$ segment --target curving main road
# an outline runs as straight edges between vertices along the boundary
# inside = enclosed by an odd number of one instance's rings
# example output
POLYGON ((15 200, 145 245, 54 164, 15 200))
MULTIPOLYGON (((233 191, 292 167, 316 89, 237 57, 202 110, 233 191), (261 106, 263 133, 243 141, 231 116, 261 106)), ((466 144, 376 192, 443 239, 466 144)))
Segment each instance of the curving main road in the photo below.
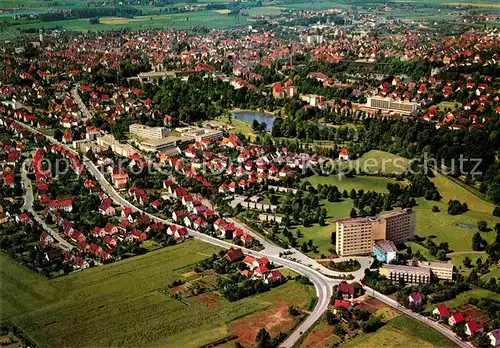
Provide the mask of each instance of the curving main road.
MULTIPOLYGON (((290 269, 309 278, 316 288, 318 302, 311 314, 303 321, 295 331, 290 334, 280 347, 290 348, 294 346, 303 334, 308 331, 327 309, 333 292, 333 285, 338 284, 341 280, 334 280, 323 274, 324 270, 314 264, 319 264, 293 248, 293 253, 301 263, 279 257, 279 252, 284 250, 275 245, 269 243, 248 228, 233 220, 237 225, 253 235, 264 245, 265 249, 259 252, 244 248, 240 248, 247 254, 260 257, 266 256, 272 262, 290 269), (307 260, 308 264, 303 263, 302 259, 307 260)), ((439 332, 461 347, 471 347, 456 337, 452 331, 429 319, 407 309, 392 299, 365 286, 367 294, 427 325, 439 332)), ((83 163, 89 172, 100 184, 102 189, 116 204, 133 209, 149 216, 154 220, 168 225, 170 222, 157 217, 140 209, 119 195, 113 187, 89 158, 83 156, 83 163)), ((237 246, 236 245, 201 233, 188 228, 189 233, 199 240, 227 249, 237 246)), ((77 152, 53 138, 45 135, 37 130, 21 122, 15 121, 34 133, 43 135, 51 142, 62 146, 73 153, 77 152)))

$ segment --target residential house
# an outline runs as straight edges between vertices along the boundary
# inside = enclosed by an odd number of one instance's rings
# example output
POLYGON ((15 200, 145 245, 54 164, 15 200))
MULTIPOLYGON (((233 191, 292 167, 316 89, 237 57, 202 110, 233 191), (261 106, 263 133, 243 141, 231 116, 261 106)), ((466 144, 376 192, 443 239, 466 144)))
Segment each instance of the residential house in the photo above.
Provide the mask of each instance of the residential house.
POLYGON ((408 299, 410 304, 411 303, 412 303, 416 305, 420 305, 422 303, 423 299, 421 294, 417 292, 410 294, 408 299))
POLYGON ((468 322, 467 322, 465 326, 465 331, 466 335, 470 337, 471 336, 477 333, 485 331, 484 330, 484 324, 478 321, 472 320, 468 322))
POLYGON ((351 311, 352 309, 352 304, 350 301, 346 300, 335 300, 334 303, 333 307, 334 309, 334 314, 337 314, 342 308, 348 311, 351 311))
POLYGON ((460 323, 465 321, 465 319, 462 313, 460 312, 458 312, 451 315, 448 320, 448 324, 451 326, 453 326, 460 323))
POLYGON ((228 260, 230 263, 242 260, 245 256, 240 248, 236 249, 229 249, 225 255, 224 254, 224 258, 228 260))
POLYGON ((437 317, 442 318, 449 318, 450 316, 450 312, 446 305, 442 304, 440 305, 439 305, 433 310, 432 314, 437 317))
POLYGON ((488 333, 487 335, 490 340, 492 346, 495 347, 500 345, 500 329, 496 329, 488 333))

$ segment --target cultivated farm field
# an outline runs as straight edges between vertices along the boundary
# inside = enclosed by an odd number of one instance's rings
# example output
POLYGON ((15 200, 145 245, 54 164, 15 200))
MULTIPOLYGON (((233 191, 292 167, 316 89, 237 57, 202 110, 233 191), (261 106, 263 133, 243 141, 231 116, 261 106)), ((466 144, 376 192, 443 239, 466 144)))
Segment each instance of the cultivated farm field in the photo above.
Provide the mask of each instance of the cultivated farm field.
POLYGON ((430 348, 435 347, 445 348, 446 347, 455 347, 454 344, 436 331, 432 330, 424 324, 404 315, 400 315, 391 320, 384 326, 374 333, 360 335, 351 341, 341 347, 369 347, 373 348, 410 347, 430 348))
MULTIPOLYGON (((184 279, 189 280, 194 276, 191 270, 194 264, 221 250, 216 247, 193 240, 176 246, 162 249, 143 255, 51 280, 46 280, 17 264, 6 256, 2 254, 2 285, 0 289, 2 296, 1 317, 9 317, 39 346, 169 346, 181 344, 185 347, 200 346, 232 335, 229 324, 237 327, 238 320, 245 320, 249 315, 263 311, 273 311, 281 298, 281 307, 286 308, 291 304, 304 308, 315 295, 314 287, 300 284, 293 280, 273 290, 235 302, 229 302, 215 293, 208 293, 179 300, 172 298, 169 286, 174 280, 184 279)), ((294 319, 287 318, 287 326, 281 327, 279 322, 273 330, 285 330, 294 325, 294 319)))

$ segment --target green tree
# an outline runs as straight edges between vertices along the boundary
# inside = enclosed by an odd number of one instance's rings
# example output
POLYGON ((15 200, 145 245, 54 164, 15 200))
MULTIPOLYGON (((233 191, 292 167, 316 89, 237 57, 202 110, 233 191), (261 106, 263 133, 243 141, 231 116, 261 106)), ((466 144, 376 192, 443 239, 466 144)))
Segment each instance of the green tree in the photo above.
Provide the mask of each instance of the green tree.
POLYGON ((484 220, 480 220, 477 222, 477 226, 480 231, 487 231, 488 227, 487 222, 484 220))
POLYGON ((256 341, 259 348, 270 348, 271 346, 271 339, 270 335, 265 328, 261 328, 258 333, 256 337, 256 341))

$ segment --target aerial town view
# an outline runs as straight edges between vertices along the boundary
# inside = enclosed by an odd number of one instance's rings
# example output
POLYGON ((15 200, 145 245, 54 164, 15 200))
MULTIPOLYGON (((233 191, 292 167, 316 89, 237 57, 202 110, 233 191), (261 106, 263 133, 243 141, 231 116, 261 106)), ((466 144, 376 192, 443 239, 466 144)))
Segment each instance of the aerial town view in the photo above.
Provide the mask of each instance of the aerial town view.
POLYGON ((0 347, 144 347, 365 348, 500 347, 500 2, 491 0, 205 0, 0 0, 0 347))

